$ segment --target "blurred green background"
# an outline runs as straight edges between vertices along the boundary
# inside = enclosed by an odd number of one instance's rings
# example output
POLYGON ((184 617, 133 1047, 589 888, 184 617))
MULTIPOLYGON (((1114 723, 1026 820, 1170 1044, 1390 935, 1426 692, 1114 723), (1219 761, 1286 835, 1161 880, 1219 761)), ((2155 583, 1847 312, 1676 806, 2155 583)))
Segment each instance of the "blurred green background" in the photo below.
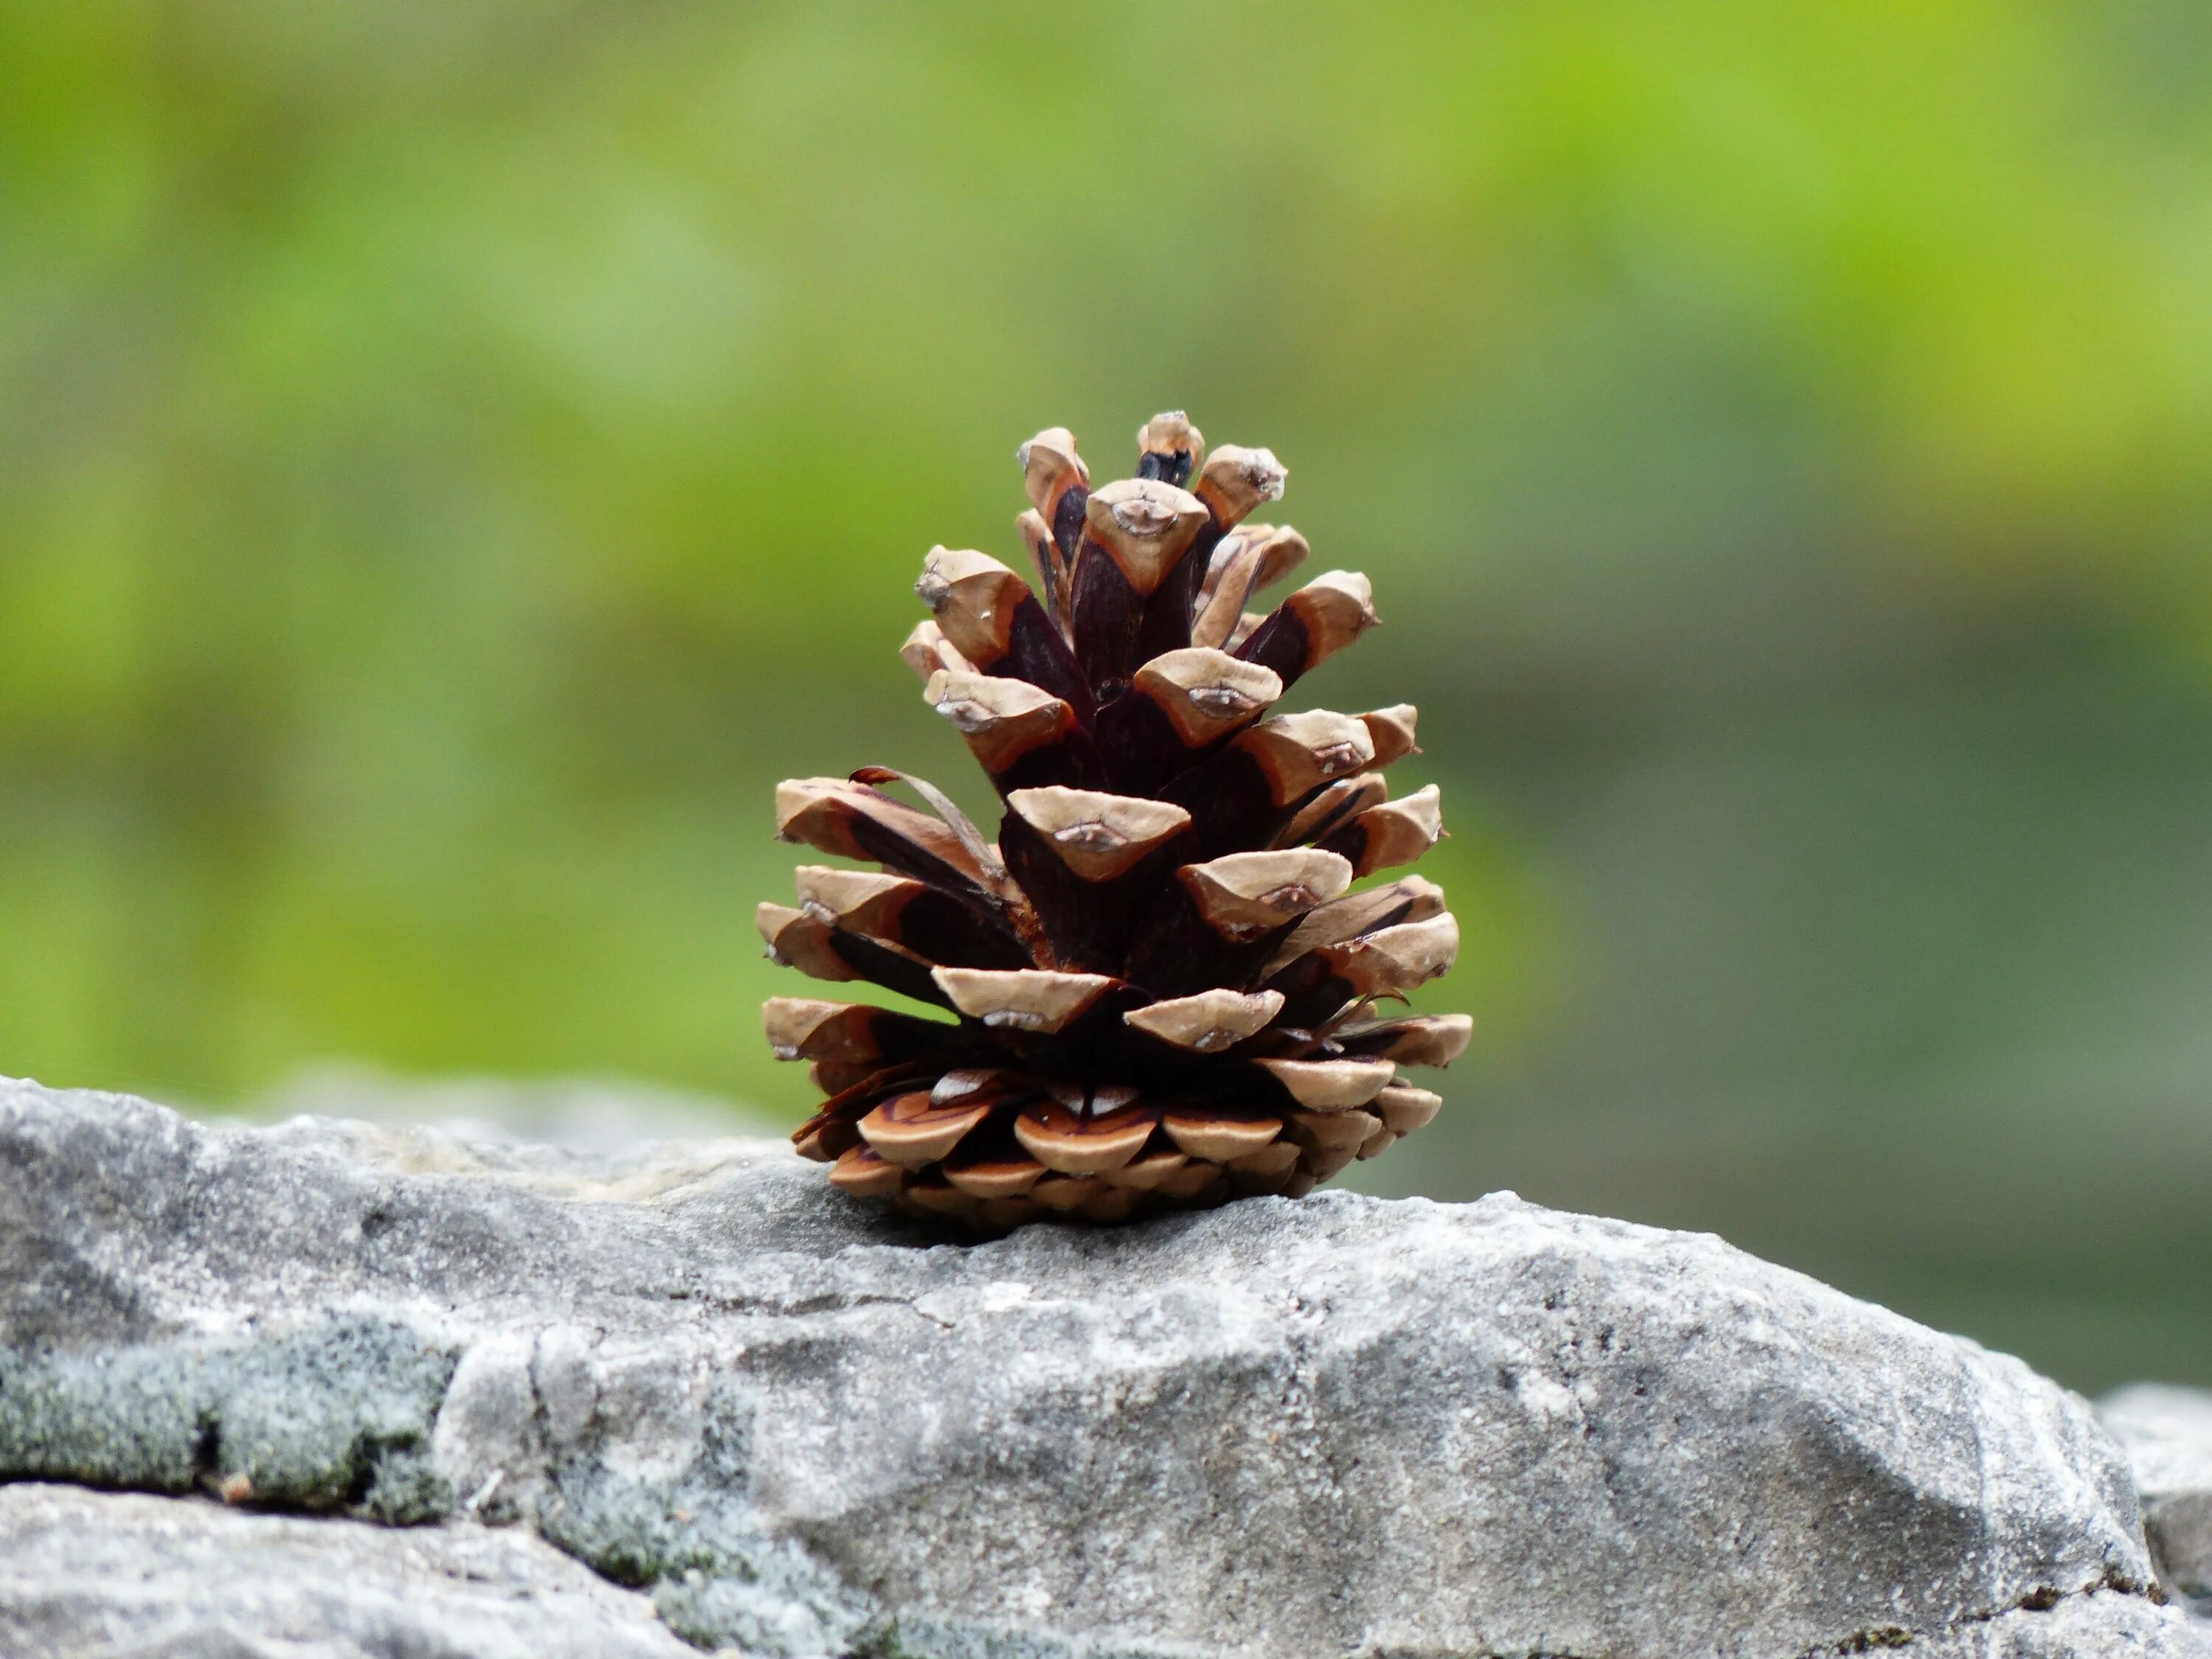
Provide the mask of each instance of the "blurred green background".
POLYGON ((0 1071, 227 1108, 333 1056, 414 1074, 629 1075, 800 1113, 804 1079, 767 1061, 752 1010, 777 985, 750 922, 793 860, 768 837, 774 780, 882 761, 979 788, 895 654, 933 541, 1018 555, 1016 442, 1063 421, 1109 477, 1146 415, 1183 405, 1212 438, 1274 447, 1319 562, 1368 570, 1387 626, 1307 686, 1338 707, 1414 698, 1455 834, 1433 860, 1468 929, 1463 968, 1425 1002, 1474 1010, 1482 1031, 1427 1142, 1360 1171, 1376 1191, 1486 1191, 1706 1230, 2097 1387, 2133 1375, 2212 1379, 2212 13, 2192 3, 1419 6, 386 3, 0 6, 0 1071))

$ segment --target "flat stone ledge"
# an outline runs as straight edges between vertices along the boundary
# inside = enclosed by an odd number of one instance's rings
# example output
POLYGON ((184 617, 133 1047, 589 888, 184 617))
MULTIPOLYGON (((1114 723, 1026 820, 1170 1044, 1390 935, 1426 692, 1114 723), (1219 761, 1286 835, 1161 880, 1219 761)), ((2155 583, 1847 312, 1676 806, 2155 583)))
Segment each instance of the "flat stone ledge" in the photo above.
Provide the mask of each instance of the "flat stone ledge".
POLYGON ((646 1596, 619 1589, 527 1531, 459 1522, 407 1528, 242 1511, 210 1499, 163 1498, 28 1483, 0 1486, 0 1651, 13 1659, 79 1659, 98 1654, 272 1659, 697 1659, 696 1650, 664 1628, 646 1596))
MULTIPOLYGON (((457 1521, 410 1528, 249 1512, 206 1498, 173 1498, 31 1483, 0 1486, 0 1650, 13 1659, 122 1659, 123 1655, 168 1659, 696 1659, 698 1650, 663 1627, 648 1597, 612 1585, 528 1532, 457 1521)), ((1882 1630, 1820 1651, 1823 1656, 1887 1651, 1914 1659, 2197 1659, 2209 1650, 2172 1613, 2133 1597, 2095 1592, 2045 1610, 2017 1610, 1943 1634, 1905 1639, 1882 1630)), ((971 1634, 948 1650, 991 1659, 1030 1651, 1011 1635, 978 1645, 971 1634)), ((1074 1659, 1127 1650, 1078 1644, 1063 1650, 1074 1659)))

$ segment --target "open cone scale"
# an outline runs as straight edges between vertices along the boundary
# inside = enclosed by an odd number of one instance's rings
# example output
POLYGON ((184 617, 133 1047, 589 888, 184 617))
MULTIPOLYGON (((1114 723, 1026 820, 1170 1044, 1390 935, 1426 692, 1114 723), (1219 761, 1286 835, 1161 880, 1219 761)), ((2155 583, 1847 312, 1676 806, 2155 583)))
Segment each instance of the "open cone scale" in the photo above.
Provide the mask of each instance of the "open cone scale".
POLYGON ((1206 448, 1199 431, 1177 412, 1146 423, 1137 477, 1092 489, 1072 433, 1052 428, 1018 452, 1031 507, 1018 521, 1037 582, 980 551, 933 549, 916 589, 931 612, 902 647, 931 706, 960 732, 1006 804, 995 842, 930 784, 884 768, 781 784, 775 805, 779 836, 878 869, 800 866, 795 905, 763 903, 757 918, 771 957, 824 981, 867 981, 944 1009, 944 1019, 820 998, 775 997, 763 1012, 777 1056, 807 1062, 827 1100, 793 1139, 845 1192, 999 1231, 1053 1216, 1107 1223, 1263 1192, 1298 1195, 1429 1122, 1442 1103, 1399 1069, 1449 1065, 1468 1045, 1465 1015, 1382 1017, 1378 1007, 1448 969, 1459 941, 1441 889, 1415 875, 1354 885, 1415 860, 1444 833, 1434 786, 1392 799, 1381 772, 1415 749, 1415 709, 1269 714, 1291 685, 1376 622, 1364 576, 1330 570, 1261 614, 1249 602, 1309 556, 1297 531, 1246 521, 1282 491, 1285 472, 1267 449, 1206 448))

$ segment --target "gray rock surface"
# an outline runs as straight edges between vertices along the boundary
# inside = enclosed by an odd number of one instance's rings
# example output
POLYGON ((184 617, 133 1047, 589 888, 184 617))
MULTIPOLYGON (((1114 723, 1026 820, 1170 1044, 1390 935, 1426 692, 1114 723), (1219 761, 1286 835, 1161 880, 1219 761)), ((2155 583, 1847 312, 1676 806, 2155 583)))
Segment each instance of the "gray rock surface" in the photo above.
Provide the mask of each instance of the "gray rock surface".
POLYGON ((2085 1405, 2018 1364, 1735 1252, 1717 1240, 1550 1212, 1501 1194, 1462 1207, 1337 1195, 1250 1202, 1115 1232, 1047 1227, 973 1246, 843 1200, 780 1146, 726 1140, 589 1154, 308 1119, 266 1130, 205 1128, 131 1099, 0 1084, 0 1478, 96 1483, 353 1516, 306 1525, 380 1540, 540 1539, 652 1601, 665 1627, 696 1644, 788 1656, 1468 1655, 1759 1659, 1894 1649, 1929 1656, 2206 1655, 2212 1647, 2145 1595, 2152 1573, 2125 1461, 2085 1405))
POLYGON ((2170 1592, 2190 1600, 2200 1615, 2212 1620, 2212 1394, 2172 1387, 2138 1384, 2108 1395, 2100 1405, 2100 1414, 2129 1454, 2146 1516, 2148 1540, 2160 1579, 2170 1592))
POLYGON ((202 1659, 368 1659, 403 1653, 413 1659, 696 1659, 696 1650, 660 1626, 647 1597, 617 1588, 526 1531, 459 1522, 404 1528, 242 1511, 208 1499, 161 1498, 27 1483, 0 1487, 0 1651, 13 1659, 76 1659, 76 1655, 158 1655, 202 1659))
POLYGON ((475 1142, 531 1142, 605 1154, 617 1154, 643 1140, 718 1139, 738 1135, 779 1137, 784 1130, 766 1115, 708 1097, 621 1079, 403 1077, 359 1064, 324 1064, 302 1070, 245 1105, 249 1119, 264 1124, 307 1114, 404 1128, 434 1122, 447 1134, 475 1142))

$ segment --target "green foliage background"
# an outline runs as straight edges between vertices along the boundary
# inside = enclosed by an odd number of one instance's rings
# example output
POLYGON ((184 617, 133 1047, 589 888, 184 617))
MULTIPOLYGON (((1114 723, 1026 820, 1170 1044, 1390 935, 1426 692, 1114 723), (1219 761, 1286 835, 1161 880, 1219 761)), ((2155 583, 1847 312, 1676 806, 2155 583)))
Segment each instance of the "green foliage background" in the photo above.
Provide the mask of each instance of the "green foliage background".
POLYGON ((1468 930, 1466 964, 1428 1002, 1475 1009, 1484 1033, 1432 1137, 1364 1173, 1378 1189, 1464 1197, 1493 1187, 1728 1237, 2096 1386, 2130 1375, 2212 1376, 2212 15, 2189 4, 1030 5, 202 3, 0 6, 0 1071, 229 1105, 331 1055, 417 1073, 624 1073, 729 1093, 796 1118, 804 1086, 765 1060, 751 1009, 774 986, 750 921, 791 860, 767 838, 773 781, 884 761, 975 787, 894 654, 931 542, 1015 552, 1016 442, 1063 421, 1109 475, 1144 416, 1185 405, 1212 439, 1272 445, 1320 560, 1370 572, 1387 627, 1310 685, 1341 707, 1413 697, 1455 832, 1436 861, 1468 930))

